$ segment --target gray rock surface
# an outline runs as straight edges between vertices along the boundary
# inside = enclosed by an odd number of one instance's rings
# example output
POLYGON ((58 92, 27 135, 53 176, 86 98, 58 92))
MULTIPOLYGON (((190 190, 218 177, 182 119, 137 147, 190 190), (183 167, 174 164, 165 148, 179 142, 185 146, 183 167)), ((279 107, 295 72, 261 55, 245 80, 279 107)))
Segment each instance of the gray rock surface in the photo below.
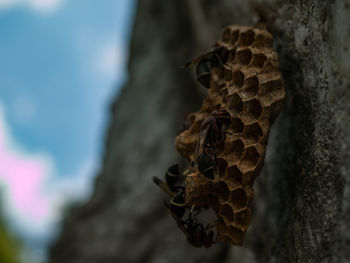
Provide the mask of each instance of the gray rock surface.
POLYGON ((350 262, 350 22, 350 0, 323 1, 259 0, 214 1, 210 0, 140 0, 133 32, 129 65, 130 79, 111 108, 110 124, 106 138, 102 169, 97 178, 93 196, 85 205, 78 209, 66 224, 60 237, 51 249, 50 261, 71 263, 127 262, 350 262), (185 113, 198 109, 203 95, 194 81, 191 73, 179 68, 186 60, 202 53, 219 37, 222 27, 232 24, 252 25, 258 14, 267 21, 268 28, 275 38, 275 47, 280 56, 280 65, 285 81, 287 97, 284 109, 272 127, 265 164, 262 173, 255 183, 254 219, 242 248, 219 244, 207 249, 191 248, 160 201, 166 196, 152 184, 152 175, 162 175, 169 165, 179 161, 173 145, 176 133, 181 127, 185 113))

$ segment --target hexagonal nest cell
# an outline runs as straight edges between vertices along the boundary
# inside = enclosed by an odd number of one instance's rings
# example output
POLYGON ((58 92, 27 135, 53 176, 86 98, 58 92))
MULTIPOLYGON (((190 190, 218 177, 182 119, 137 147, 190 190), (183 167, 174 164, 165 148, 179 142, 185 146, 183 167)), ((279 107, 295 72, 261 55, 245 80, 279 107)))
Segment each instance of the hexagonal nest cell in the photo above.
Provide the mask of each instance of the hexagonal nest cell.
MULTIPOLYGON (((191 229, 198 225, 204 226, 200 223, 193 224, 193 211, 200 213, 207 209, 212 209, 217 218, 208 225, 216 226, 216 233, 219 240, 236 245, 241 245, 244 239, 245 234, 250 224, 252 215, 249 207, 253 194, 253 181, 260 172, 264 159, 269 128, 274 117, 280 112, 285 95, 282 76, 279 71, 278 61, 276 52, 271 48, 273 39, 270 33, 263 29, 239 26, 230 26, 225 28, 220 39, 214 45, 212 50, 188 64, 193 65, 205 62, 211 65, 206 77, 210 76, 210 84, 207 96, 204 100, 202 106, 197 112, 189 114, 185 122, 183 131, 176 137, 175 144, 177 151, 189 161, 189 166, 181 175, 183 184, 178 189, 171 192, 174 197, 176 191, 182 191, 189 216, 184 215, 177 217, 177 223, 184 232, 192 245, 199 246, 205 246, 208 240, 204 238, 198 240, 191 236, 191 229)), ((210 237, 209 233, 202 230, 201 237, 210 237)), ((214 239, 210 239, 210 244, 214 243, 214 239)))

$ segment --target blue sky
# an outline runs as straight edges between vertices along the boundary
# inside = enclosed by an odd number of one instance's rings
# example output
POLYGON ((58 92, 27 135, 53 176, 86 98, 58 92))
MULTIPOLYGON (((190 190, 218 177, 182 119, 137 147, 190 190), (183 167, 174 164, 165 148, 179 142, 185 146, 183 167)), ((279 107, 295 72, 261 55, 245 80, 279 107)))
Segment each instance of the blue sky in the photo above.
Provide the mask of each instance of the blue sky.
POLYGON ((32 229, 32 222, 28 221, 25 214, 21 214, 21 206, 16 203, 14 195, 14 184, 20 183, 21 178, 29 178, 29 173, 19 174, 18 181, 9 183, 6 178, 10 178, 11 174, 4 175, 5 171, 12 171, 9 166, 0 163, 0 187, 3 183, 6 196, 4 205, 12 208, 5 211, 23 235, 33 238, 47 235, 54 222, 60 218, 60 207, 71 198, 78 198, 87 193, 99 164, 104 146, 103 139, 108 123, 108 107, 127 76, 125 72, 130 32, 133 20, 134 0, 0 0, 0 132, 4 140, 3 153, 19 163, 33 164, 36 168, 37 184, 27 191, 34 196, 32 202, 46 198, 49 216, 44 216, 42 224, 37 232, 32 229))
MULTIPOLYGON (((41 14, 23 6, 4 11, 0 15, 0 95, 6 109, 7 118, 14 134, 27 149, 33 151, 47 151, 53 154, 59 164, 59 174, 66 174, 75 169, 78 163, 94 157, 101 152, 101 135, 104 129, 105 110, 122 77, 123 72, 116 70, 114 75, 99 69, 98 60, 103 58, 103 52, 113 52, 113 48, 117 49, 117 58, 116 64, 110 63, 111 67, 123 62, 123 52, 127 43, 131 12, 131 1, 122 0, 118 1, 110 0, 97 1, 87 0, 65 0, 58 9, 49 14, 41 14), (19 104, 25 104, 22 109, 18 109, 19 104)), ((107 64, 105 71, 109 70, 107 64)))

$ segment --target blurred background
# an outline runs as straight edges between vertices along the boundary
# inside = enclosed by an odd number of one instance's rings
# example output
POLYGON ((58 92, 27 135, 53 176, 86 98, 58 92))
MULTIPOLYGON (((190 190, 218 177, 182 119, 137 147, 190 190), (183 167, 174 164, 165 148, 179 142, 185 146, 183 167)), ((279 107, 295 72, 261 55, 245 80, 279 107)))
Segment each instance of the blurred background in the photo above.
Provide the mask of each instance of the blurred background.
POLYGON ((284 262, 350 262, 350 217, 350 103, 350 26, 349 22, 350 0, 323 1, 257 0, 133 0, 0 0, 0 263, 80 263, 141 262, 145 263, 284 262), (190 71, 180 69, 185 62, 205 52, 220 36, 222 29, 229 25, 252 25, 259 20, 267 23, 267 28, 274 37, 274 47, 278 54, 287 93, 285 107, 272 127, 263 170, 254 185, 253 219, 242 248, 219 243, 206 250, 191 247, 161 202, 166 197, 152 182, 152 176, 162 176, 167 167, 182 160, 174 148, 174 138, 182 125, 185 114, 197 110, 202 103, 203 93, 190 71))
POLYGON ((0 263, 23 262, 44 262, 47 256, 47 248, 56 237, 62 222, 72 206, 85 200, 89 197, 96 172, 100 164, 102 143, 108 117, 107 108, 127 77, 125 62, 128 55, 128 46, 134 11, 134 0, 73 0, 0 0, 0 203, 0 263))

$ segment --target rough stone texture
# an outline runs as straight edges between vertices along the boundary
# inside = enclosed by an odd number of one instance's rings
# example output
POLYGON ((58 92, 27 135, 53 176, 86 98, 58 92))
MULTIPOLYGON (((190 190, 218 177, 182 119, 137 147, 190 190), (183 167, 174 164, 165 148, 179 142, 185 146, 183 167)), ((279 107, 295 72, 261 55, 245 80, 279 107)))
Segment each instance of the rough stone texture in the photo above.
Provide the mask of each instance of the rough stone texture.
POLYGON ((51 251, 51 262, 225 262, 350 262, 350 36, 350 0, 323 1, 259 0, 214 1, 210 0, 175 0, 171 1, 151 0, 140 0, 131 45, 131 54, 129 67, 130 79, 112 108, 102 168, 96 182, 95 191, 88 203, 79 209, 65 225, 63 232, 51 251), (271 131, 264 168, 255 185, 254 218, 242 248, 218 244, 209 249, 196 249, 189 246, 162 204, 163 194, 150 182, 153 175, 161 175, 169 165, 179 160, 173 145, 175 135, 181 126, 184 113, 198 109, 202 94, 195 88, 192 75, 178 68, 187 60, 205 51, 220 34, 222 27, 232 24, 252 25, 254 20, 254 8, 267 22, 269 30, 274 36, 287 94, 285 107, 271 131))

